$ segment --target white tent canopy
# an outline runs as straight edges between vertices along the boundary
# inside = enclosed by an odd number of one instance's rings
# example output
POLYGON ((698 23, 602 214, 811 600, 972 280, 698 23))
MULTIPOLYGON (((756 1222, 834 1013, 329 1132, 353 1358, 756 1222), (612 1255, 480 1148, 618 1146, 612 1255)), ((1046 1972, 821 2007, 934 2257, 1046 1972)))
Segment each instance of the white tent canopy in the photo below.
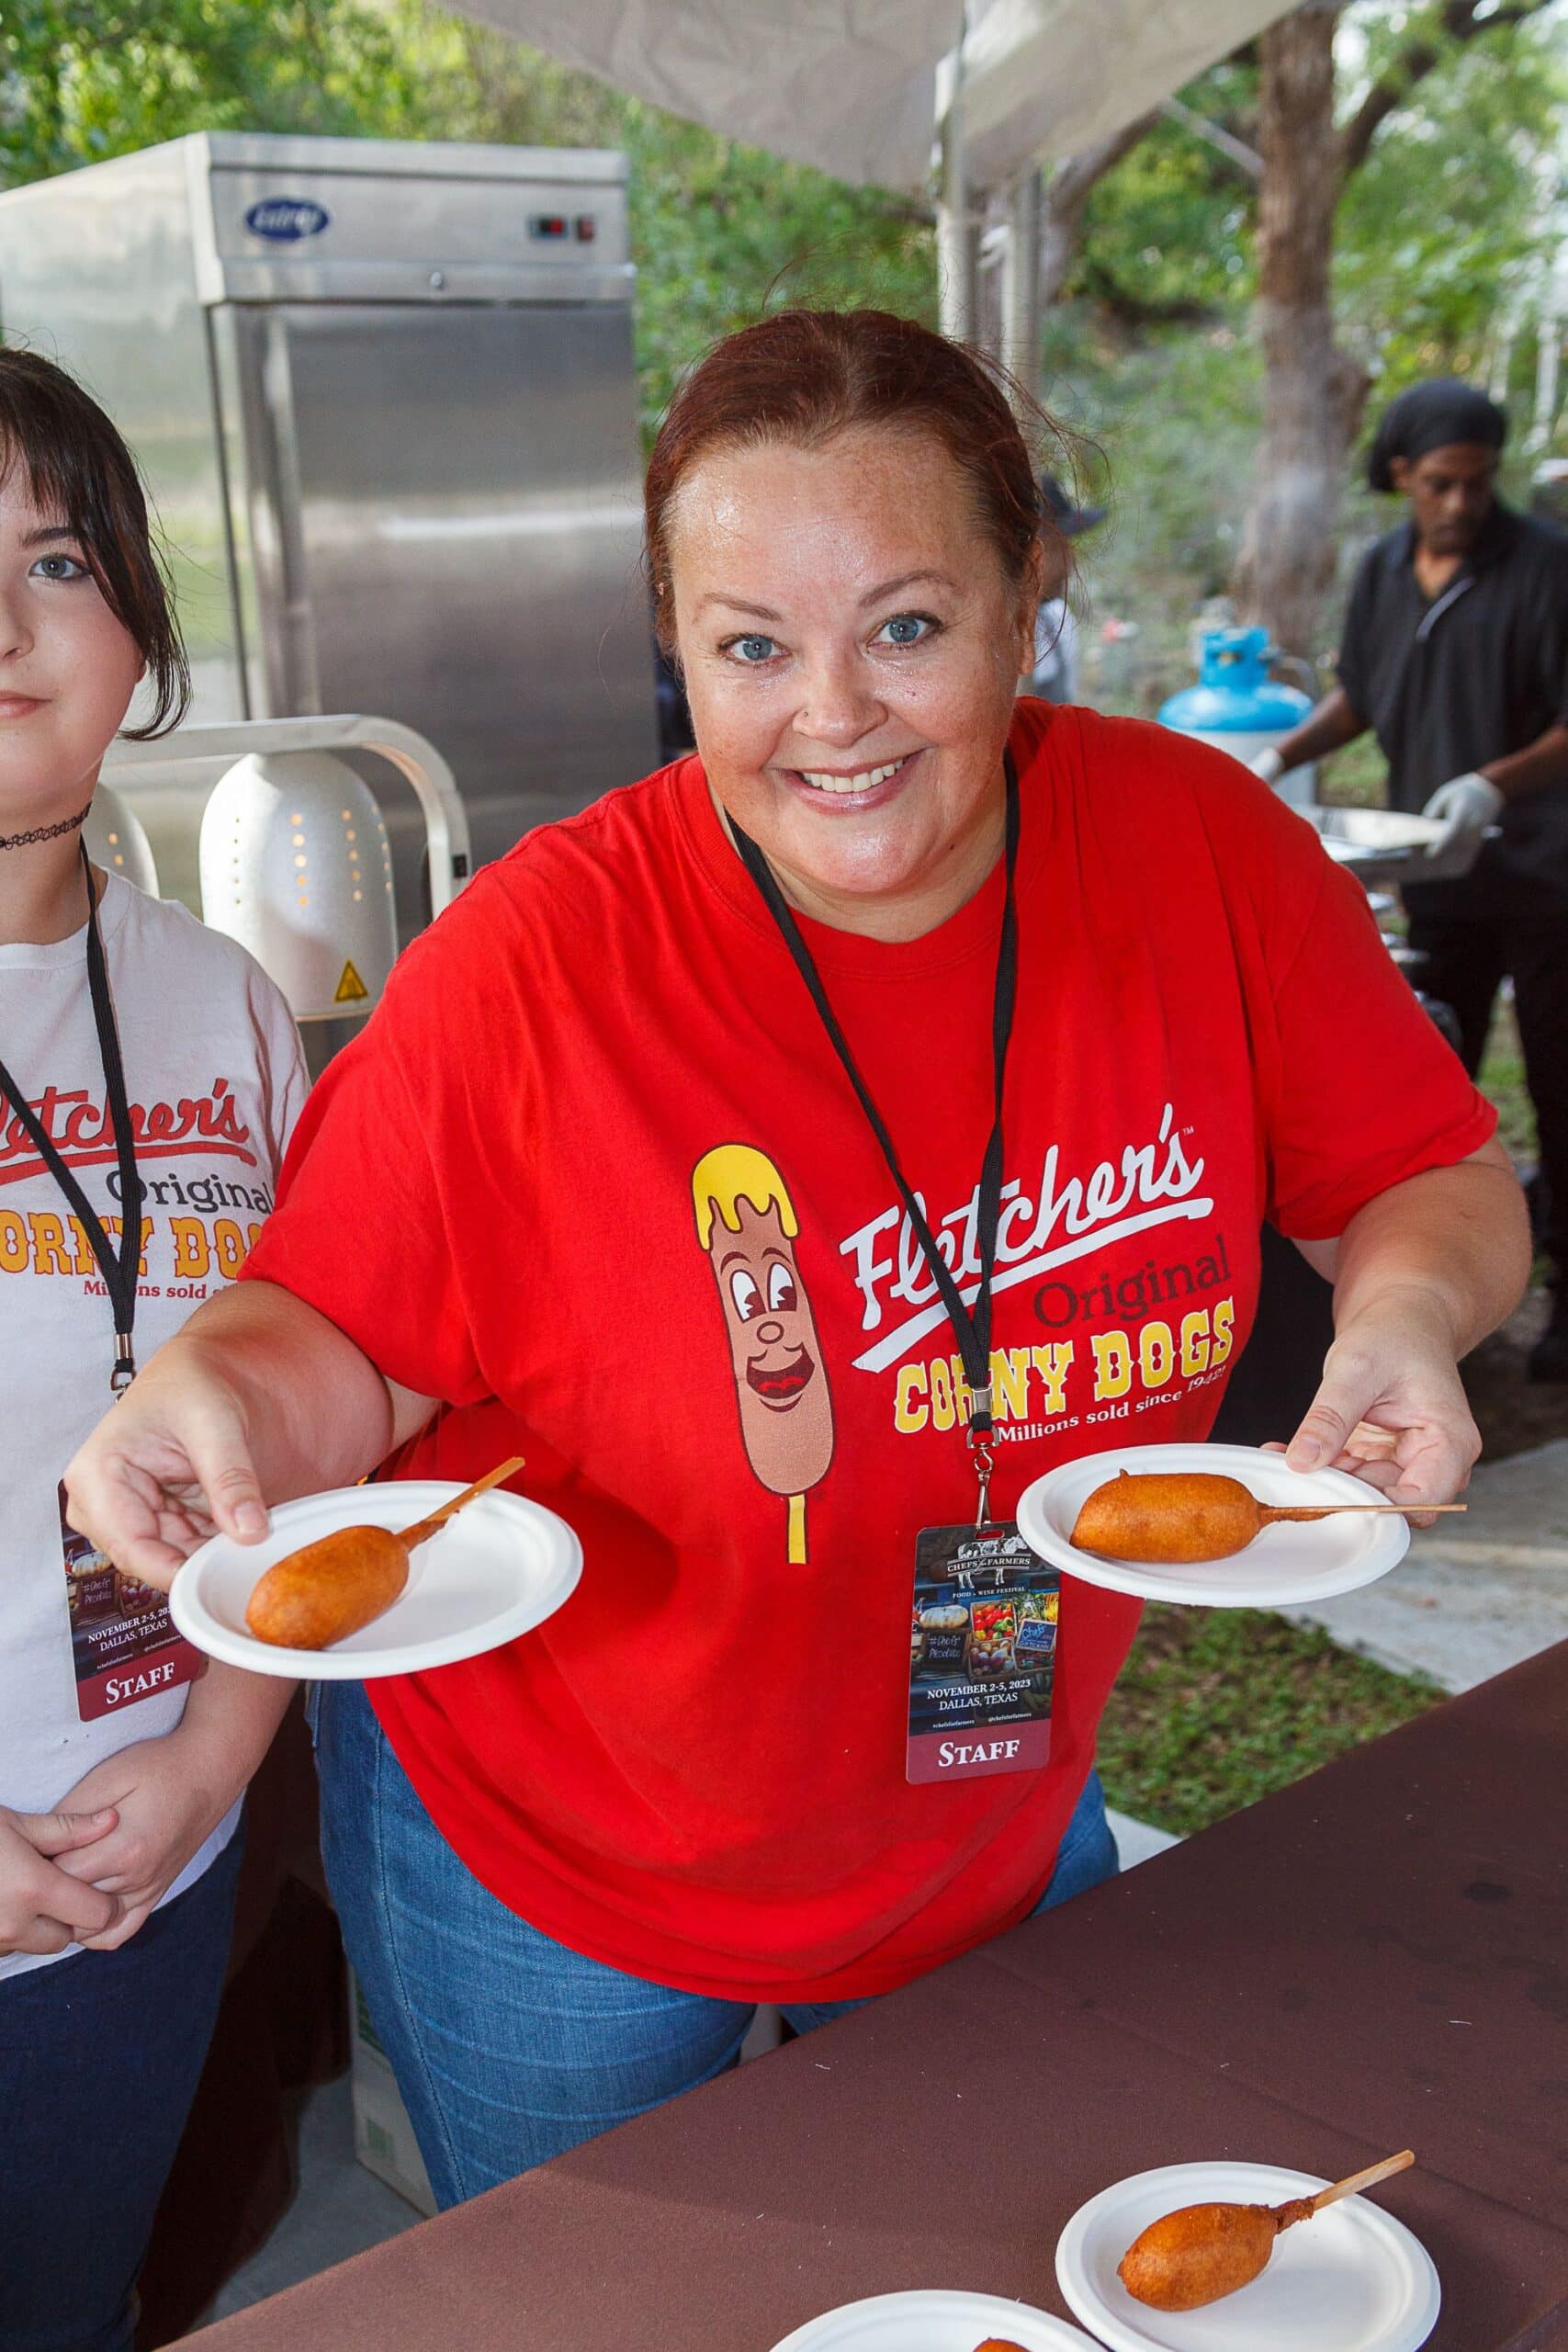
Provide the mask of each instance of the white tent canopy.
POLYGON ((972 6, 962 66, 964 136, 969 178, 977 186, 998 187, 1042 158, 1063 159, 1123 129, 1288 10, 1282 0, 994 0, 972 6))
MULTIPOLYGON (((962 0, 444 0, 455 12, 485 22, 680 116, 852 181, 912 190, 927 185, 939 108, 939 74, 957 46, 965 17, 962 0)), ((968 178, 977 186, 1000 187, 1044 155, 1065 157, 1123 127, 1283 12, 1280 0, 970 0, 959 75, 968 178)))

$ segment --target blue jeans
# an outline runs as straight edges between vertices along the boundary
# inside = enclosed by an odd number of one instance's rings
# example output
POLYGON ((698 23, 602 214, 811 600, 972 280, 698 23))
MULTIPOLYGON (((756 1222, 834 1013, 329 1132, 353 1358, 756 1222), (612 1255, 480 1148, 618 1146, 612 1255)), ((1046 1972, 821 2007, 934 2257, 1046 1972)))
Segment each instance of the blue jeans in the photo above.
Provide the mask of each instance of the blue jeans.
POLYGON ((114 1952, 84 1952, 0 1983, 0 2344, 6 2352, 124 2352, 132 2344, 136 2315, 134 2290, 159 2200, 182 2135, 216 2020, 230 1949, 243 1829, 193 1886, 150 1918, 128 1943, 114 1952))
MULTIPOLYGON (((439 2204, 459 2203, 735 2065, 755 2006, 661 1987, 578 1954, 529 1926, 482 1887, 434 1828, 356 1682, 331 1682, 317 1690, 323 1855, 348 1953, 399 2083, 439 2204)), ((1098 1776, 1092 1776, 1069 1823, 1041 1910, 1112 1876, 1119 1863, 1098 1776)), ((795 2031, 806 2031, 858 2004, 789 2004, 783 2012, 795 2031)))

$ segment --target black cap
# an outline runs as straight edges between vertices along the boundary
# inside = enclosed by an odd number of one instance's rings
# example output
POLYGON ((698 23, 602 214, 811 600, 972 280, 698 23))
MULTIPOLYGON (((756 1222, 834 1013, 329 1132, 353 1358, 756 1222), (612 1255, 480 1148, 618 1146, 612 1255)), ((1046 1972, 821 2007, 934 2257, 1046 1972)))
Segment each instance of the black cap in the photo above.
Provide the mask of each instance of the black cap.
POLYGON ((1458 445, 1478 446, 1495 451, 1503 447, 1507 429, 1506 412, 1486 395, 1456 378, 1430 379, 1409 389, 1393 401, 1382 417, 1368 457, 1368 482, 1374 492, 1393 492, 1392 461, 1398 458, 1413 461, 1435 449, 1458 445))
POLYGON ((1081 535, 1102 521, 1108 510, 1102 506, 1079 506, 1072 499, 1054 474, 1045 472, 1037 477, 1043 516, 1049 519, 1063 537, 1070 539, 1081 535))

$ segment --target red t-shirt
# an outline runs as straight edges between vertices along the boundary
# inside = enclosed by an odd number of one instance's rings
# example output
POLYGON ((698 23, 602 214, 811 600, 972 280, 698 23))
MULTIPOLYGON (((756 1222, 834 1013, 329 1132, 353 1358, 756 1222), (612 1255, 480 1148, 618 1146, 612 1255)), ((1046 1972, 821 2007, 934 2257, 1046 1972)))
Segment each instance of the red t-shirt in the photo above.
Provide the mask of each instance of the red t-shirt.
MULTIPOLYGON (((587 1955, 672 1986, 739 1998, 858 1996, 891 1988, 1012 1924, 1037 1899, 1092 1759, 1099 1715, 1137 1623, 1137 1603, 1069 1580, 1063 1591, 1050 1762, 1043 1770, 913 1786, 904 1777, 916 1532, 973 1510, 975 1487, 954 1397, 961 1363, 879 1152, 793 963, 721 829, 693 757, 529 837, 484 873, 400 961, 380 1010, 311 1095, 249 1273, 288 1286, 330 1317, 391 1377, 450 1408, 398 1460, 396 1475, 470 1479, 512 1450, 526 1455, 523 1487, 573 1524, 586 1554, 579 1591, 542 1629, 475 1661, 367 1686, 382 1724, 434 1822, 473 1873, 527 1921, 587 1955)), ((1263 1215, 1295 1238, 1332 1238, 1375 1193, 1477 1148, 1495 1123, 1384 953, 1364 898, 1300 821, 1232 761, 1155 727, 1021 703, 1011 735, 1022 791, 1018 1009, 1007 1083, 1005 1184, 993 1335, 1001 1400, 995 1510, 1061 1460, 1114 1443, 1202 1439, 1253 1317, 1263 1215)), ((920 940, 890 945, 802 922, 837 1012, 934 1229, 972 1267, 975 1183, 991 1114, 990 1024, 1001 873, 920 940)))

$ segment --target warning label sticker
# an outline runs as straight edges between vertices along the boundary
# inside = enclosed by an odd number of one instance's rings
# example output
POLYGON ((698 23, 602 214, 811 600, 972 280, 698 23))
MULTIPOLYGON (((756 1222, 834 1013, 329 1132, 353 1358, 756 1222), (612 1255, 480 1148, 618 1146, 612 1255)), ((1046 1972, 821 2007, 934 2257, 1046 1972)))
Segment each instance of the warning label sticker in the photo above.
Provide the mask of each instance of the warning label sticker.
POLYGON ((341 1003, 359 1001, 367 999, 369 992, 352 960, 346 960, 334 994, 334 1002, 341 1003))

